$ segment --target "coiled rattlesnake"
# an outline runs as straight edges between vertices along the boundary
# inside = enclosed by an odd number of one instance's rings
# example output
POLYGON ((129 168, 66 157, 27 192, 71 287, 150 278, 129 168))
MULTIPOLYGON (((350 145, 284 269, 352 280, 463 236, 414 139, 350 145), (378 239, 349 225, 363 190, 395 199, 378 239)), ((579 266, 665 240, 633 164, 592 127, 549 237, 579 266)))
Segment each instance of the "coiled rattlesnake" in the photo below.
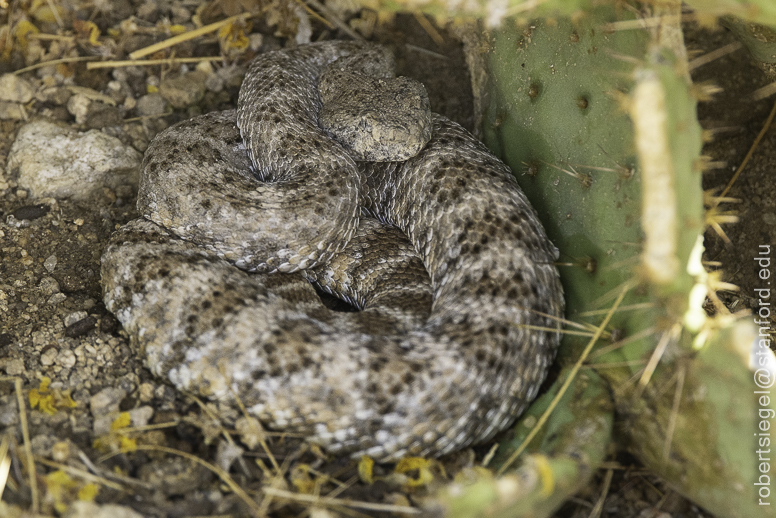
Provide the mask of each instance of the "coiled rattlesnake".
MULTIPOLYGON (((429 118, 434 134, 419 154, 402 162, 359 162, 318 126, 321 98, 316 87, 325 66, 344 56, 351 61, 380 50, 362 43, 326 42, 261 55, 252 64, 240 93, 237 111, 214 113, 179 123, 157 136, 145 155, 138 205, 142 217, 117 231, 102 259, 104 301, 146 356, 150 369, 182 389, 216 399, 231 400, 237 393, 249 412, 272 427, 303 433, 328 449, 390 460, 406 455, 440 455, 490 437, 510 424, 536 394, 559 343, 558 322, 565 305, 554 261, 556 252, 508 168, 458 125, 436 114, 429 118), (324 307, 309 280, 363 308, 361 312, 337 312, 324 307)), ((359 69, 380 77, 385 73, 369 59, 359 69)), ((404 127, 400 124, 386 133, 403 138, 404 127)), ((412 93, 415 106, 425 101, 412 93)))

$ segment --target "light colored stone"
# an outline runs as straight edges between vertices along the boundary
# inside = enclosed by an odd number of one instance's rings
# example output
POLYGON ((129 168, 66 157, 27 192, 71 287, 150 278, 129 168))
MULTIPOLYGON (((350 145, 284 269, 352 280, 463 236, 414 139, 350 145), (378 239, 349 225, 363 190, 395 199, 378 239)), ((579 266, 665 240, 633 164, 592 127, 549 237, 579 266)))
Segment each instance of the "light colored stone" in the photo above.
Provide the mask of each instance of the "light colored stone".
POLYGON ((76 311, 67 315, 64 319, 64 326, 67 327, 87 317, 88 313, 85 311, 76 311))
POLYGON ((76 94, 69 98, 67 102, 67 110, 75 117, 77 124, 83 124, 86 120, 87 114, 88 116, 90 106, 92 102, 88 97, 82 94, 76 94))
POLYGON ((131 410, 129 412, 131 422, 132 427, 142 427, 147 425, 154 414, 154 409, 150 406, 142 406, 131 410))
POLYGON ((30 82, 12 73, 0 75, 0 100, 21 103, 26 103, 30 101, 34 94, 34 89, 30 82))
POLYGON ((26 118, 26 114, 21 104, 7 101, 0 101, 0 120, 23 120, 26 118))
POLYGON ((44 267, 49 273, 53 272, 57 264, 57 259, 56 255, 53 254, 49 256, 44 260, 44 267))
POLYGON ((67 298, 66 294, 59 292, 61 293, 56 293, 51 296, 47 301, 47 304, 51 305, 55 305, 65 301, 67 298))
POLYGON ((29 190, 32 197, 71 198, 85 200, 97 192, 101 193, 104 187, 115 188, 121 185, 137 185, 142 154, 118 140, 96 130, 81 133, 64 126, 43 120, 38 120, 27 124, 21 128, 8 156, 8 177, 18 172, 20 186, 29 190))
POLYGON ((108 415, 119 411, 119 405, 126 395, 126 391, 113 387, 109 387, 102 390, 90 398, 90 408, 93 415, 98 416, 108 415))
POLYGON ((64 515, 64 518, 144 518, 142 515, 128 507, 115 504, 111 504, 99 505, 91 501, 77 500, 70 505, 64 515))
POLYGON ((167 110, 167 102, 159 93, 154 93, 152 94, 148 94, 143 96, 138 99, 136 107, 139 116, 155 116, 162 115, 167 110))
POLYGON ((51 347, 45 351, 40 357, 40 362, 43 367, 48 367, 54 364, 56 357, 58 353, 57 349, 55 347, 51 347))
POLYGON ((56 363, 64 368, 70 369, 74 367, 76 363, 76 357, 73 351, 69 349, 64 349, 59 352, 55 361, 56 363))
POLYGON ((159 93, 174 107, 181 109, 194 105, 201 100, 205 92, 205 82, 208 75, 200 71, 196 71, 180 76, 164 80, 160 85, 159 93))
POLYGON ((7 361, 5 365, 5 370, 7 375, 12 376, 17 376, 23 374, 25 371, 24 364, 23 360, 19 358, 15 358, 7 361))
POLYGON ((40 291, 43 296, 48 297, 60 291, 60 287, 58 282, 52 277, 47 276, 42 278, 38 286, 40 291))

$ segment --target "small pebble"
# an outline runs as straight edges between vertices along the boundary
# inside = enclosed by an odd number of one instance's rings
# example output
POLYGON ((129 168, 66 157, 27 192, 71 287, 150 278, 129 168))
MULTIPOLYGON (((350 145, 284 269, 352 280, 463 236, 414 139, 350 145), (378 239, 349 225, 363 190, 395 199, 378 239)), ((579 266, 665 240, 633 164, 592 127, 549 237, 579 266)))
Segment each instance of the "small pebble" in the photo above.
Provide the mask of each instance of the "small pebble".
POLYGON ((97 323, 97 319, 93 316, 88 316, 66 327, 64 333, 66 337, 72 338, 76 338, 87 333, 95 327, 97 323))
POLYGON ((102 390, 90 398, 90 409, 93 416, 101 416, 110 414, 119 411, 119 406, 121 402, 126 396, 126 392, 120 389, 112 387, 109 387, 102 390))
POLYGON ((5 101, 0 101, 0 120, 22 120, 26 119, 26 113, 22 105, 18 103, 11 102, 5 101))
POLYGON ((45 269, 51 274, 54 270, 57 264, 57 256, 52 254, 45 259, 43 264, 45 269))
POLYGON ((152 384, 148 383, 142 383, 138 389, 138 397, 141 402, 149 402, 153 400, 154 394, 154 388, 152 384))
POLYGON ((76 357, 73 351, 69 349, 62 349, 57 355, 55 362, 58 365, 62 366, 63 368, 70 369, 74 367, 76 363, 76 357))
POLYGON ((22 359, 17 358, 8 361, 5 365, 5 370, 7 375, 12 376, 17 376, 22 375, 25 371, 24 363, 22 359))
POLYGON ((77 500, 68 506, 67 510, 62 518, 144 518, 141 514, 128 507, 116 504, 107 504, 101 505, 97 504, 92 501, 82 500, 77 500))
POLYGON ((206 74, 196 71, 173 78, 166 79, 160 84, 159 91, 164 98, 174 107, 179 109, 186 108, 194 105, 202 99, 205 93, 205 86, 206 74))
POLYGON ((14 74, 9 73, 0 76, 0 100, 21 103, 28 103, 32 98, 34 93, 34 89, 30 82, 25 79, 14 74))
POLYGON ((136 408, 129 411, 131 422, 132 427, 140 427, 147 426, 154 414, 154 409, 150 406, 142 406, 137 408, 136 408))
MULTIPOLYGON (((18 208, 11 213, 17 220, 34 220, 43 216, 49 212, 50 208, 48 205, 42 204, 37 205, 29 205, 18 208)), ((23 191, 26 198, 26 191, 23 191)))
POLYGON ((59 283, 52 277, 47 276, 42 278, 38 286, 41 293, 44 297, 49 297, 54 294, 58 293, 60 290, 59 283))
POLYGON ((54 364, 58 351, 55 347, 50 347, 42 353, 40 357, 40 361, 41 365, 45 367, 49 367, 54 364))
POLYGON ((154 93, 152 94, 148 94, 141 97, 137 100, 136 109, 139 116, 155 116, 162 115, 167 110, 167 102, 159 93, 154 93))
POLYGON ((87 317, 89 315, 84 311, 77 311, 69 314, 64 318, 64 324, 66 328, 77 322, 87 317))
POLYGON ((63 293, 59 292, 54 294, 47 300, 47 304, 50 305, 55 305, 59 304, 63 302, 67 299, 67 295, 63 293))
POLYGON ((71 96, 67 103, 67 109, 75 118, 77 124, 83 124, 86 120, 92 100, 85 95, 80 93, 71 96))

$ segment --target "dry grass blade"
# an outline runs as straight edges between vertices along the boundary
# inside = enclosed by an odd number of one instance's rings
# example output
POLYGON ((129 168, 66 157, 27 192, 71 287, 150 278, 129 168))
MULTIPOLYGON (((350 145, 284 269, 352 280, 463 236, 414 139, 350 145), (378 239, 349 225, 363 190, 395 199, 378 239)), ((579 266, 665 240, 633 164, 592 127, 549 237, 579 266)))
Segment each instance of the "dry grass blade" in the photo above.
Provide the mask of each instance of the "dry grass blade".
POLYGON ((40 62, 17 70, 12 73, 15 75, 19 75, 23 73, 45 67, 47 66, 60 64, 87 61, 92 61, 100 58, 97 56, 80 56, 78 57, 72 57, 40 62))
POLYGON ((587 518, 599 518, 602 512, 605 501, 608 495, 611 482, 613 475, 613 469, 608 469, 605 476, 601 493, 593 508, 587 518))
POLYGON ((730 190, 748 162, 767 131, 770 127, 774 117, 776 114, 776 101, 764 125, 753 143, 744 159, 725 188, 719 196, 720 198, 724 198, 730 190))
POLYGON ((635 342, 650 336, 656 332, 655 327, 649 327, 630 336, 622 340, 619 340, 611 344, 596 350, 589 357, 591 360, 598 357, 619 349, 630 343, 635 342))
POLYGON ((697 68, 738 50, 743 47, 742 43, 736 41, 720 48, 689 61, 687 69, 691 71, 697 68))
POLYGON ((181 43, 218 30, 223 27, 239 20, 244 20, 253 16, 251 13, 242 13, 199 28, 194 30, 185 32, 144 48, 140 49, 129 54, 130 59, 135 60, 145 56, 181 43))
POLYGON ((11 464, 11 460, 8 453, 10 442, 10 435, 4 434, 0 443, 0 499, 1 499, 7 482, 11 464))
POLYGON ((375 511, 411 514, 421 514, 420 510, 415 508, 397 505, 374 503, 327 497, 295 493, 281 489, 268 487, 263 489, 264 493, 277 498, 281 498, 302 503, 308 503, 326 507, 333 506, 351 507, 375 511))
POLYGON ((668 462, 674 432, 679 414, 679 408, 681 401, 681 397, 686 374, 686 365, 683 364, 678 372, 677 386, 676 387, 670 416, 668 426, 666 432, 666 437, 663 454, 663 460, 668 462))
POLYGON ((35 456, 35 460, 41 464, 63 471, 87 481, 93 482, 118 491, 126 491, 126 488, 120 484, 111 481, 103 477, 90 473, 87 471, 64 464, 47 460, 39 456, 35 456))
POLYGON ((0 377, 0 381, 13 381, 16 393, 23 440, 24 440, 25 466, 28 472, 32 502, 32 506, 31 510, 35 513, 39 513, 40 509, 40 501, 34 459, 31 446, 26 409, 26 405, 23 393, 22 379, 17 377, 0 377))
POLYGON ((756 90, 752 95, 753 100, 758 101, 766 98, 772 95, 776 94, 776 82, 767 85, 756 90))
POLYGON ((124 60, 114 61, 92 62, 86 65, 88 70, 100 68, 114 68, 134 66, 169 65, 191 63, 197 63, 207 61, 221 61, 224 59, 219 56, 207 56, 203 57, 175 58, 174 57, 161 59, 141 60, 124 60))
MULTIPOLYGON (((189 453, 169 447, 149 445, 136 445, 135 451, 150 451, 166 453, 183 457, 202 466, 217 475, 229 488, 233 493, 246 503, 253 512, 255 516, 264 516, 257 502, 252 499, 243 488, 239 486, 229 474, 225 470, 198 457, 189 453)), ((120 454, 123 452, 116 452, 103 458, 105 459, 120 454)))
POLYGON ((631 286, 627 284, 622 288, 620 293, 603 320, 581 354, 548 407, 533 427, 531 431, 521 444, 497 472, 497 475, 502 475, 514 462, 538 433, 546 422, 563 396, 566 392, 593 348, 603 334, 606 327, 627 293, 630 290, 631 286))
POLYGON ((656 368, 666 349, 670 343, 675 343, 679 336, 682 330, 682 323, 674 323, 669 330, 664 331, 650 359, 639 380, 639 388, 636 399, 640 398, 643 391, 649 382, 656 368))
POLYGON ((415 18, 419 24, 424 30, 434 41, 437 45, 441 47, 444 43, 444 39, 441 35, 426 17, 423 13, 414 10, 413 14, 415 18))
POLYGON ((364 41, 364 38, 356 32, 333 12, 323 4, 317 0, 305 0, 305 2, 320 12, 322 17, 326 23, 332 25, 332 24, 347 34, 352 38, 358 41, 364 41))

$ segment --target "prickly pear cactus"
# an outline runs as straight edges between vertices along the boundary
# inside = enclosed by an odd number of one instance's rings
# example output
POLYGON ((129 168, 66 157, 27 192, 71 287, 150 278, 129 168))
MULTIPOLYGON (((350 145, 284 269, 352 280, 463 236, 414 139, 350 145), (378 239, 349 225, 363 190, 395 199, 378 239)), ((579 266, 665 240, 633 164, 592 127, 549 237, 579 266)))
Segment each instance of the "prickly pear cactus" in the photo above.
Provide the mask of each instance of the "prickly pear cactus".
MULTIPOLYGON (((612 416, 600 398, 607 394, 614 399, 615 417, 626 447, 647 466, 700 505, 721 516, 750 517, 769 515, 758 503, 757 411, 776 412, 773 398, 764 405, 756 399, 748 357, 755 338, 750 323, 727 316, 708 318, 702 307, 706 295, 715 288, 715 277, 706 273, 701 262, 706 217, 701 186, 701 133, 694 109, 704 89, 690 83, 679 22, 680 2, 644 3, 641 13, 609 5, 585 6, 572 17, 537 18, 527 23, 506 23, 491 32, 491 100, 483 130, 487 144, 511 166, 561 252, 562 276, 567 295, 568 319, 581 328, 593 329, 617 298, 617 308, 588 361, 600 374, 575 380, 511 475, 478 481, 468 491, 454 485, 439 497, 452 516, 547 516, 579 486, 603 457, 601 445, 611 440, 605 427, 590 438, 591 422, 608 422, 612 416), (553 432, 567 434, 563 446, 546 442, 553 432)), ((493 467, 509 465, 527 430, 542 423, 537 417, 569 373, 564 369, 547 397, 540 399, 514 429, 514 440, 503 441, 492 462, 493 467)), ((558 361, 567 366, 576 358, 589 338, 568 335, 558 361)), ((722 2, 690 2, 710 16, 726 12, 722 2)), ((774 5, 753 1, 767 18, 774 5)), ((543 2, 542 9, 560 8, 559 2, 543 2)), ((731 0, 727 13, 743 5, 731 0)))

